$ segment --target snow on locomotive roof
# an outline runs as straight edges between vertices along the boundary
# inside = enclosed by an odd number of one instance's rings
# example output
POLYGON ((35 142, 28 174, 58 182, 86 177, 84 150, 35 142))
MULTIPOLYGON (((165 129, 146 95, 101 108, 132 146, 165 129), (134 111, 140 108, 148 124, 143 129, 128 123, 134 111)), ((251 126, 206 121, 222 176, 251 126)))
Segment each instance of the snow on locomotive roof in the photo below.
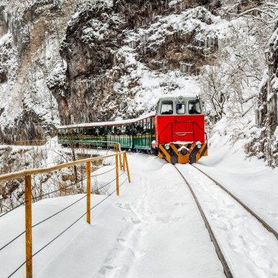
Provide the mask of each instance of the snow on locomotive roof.
POLYGON ((194 95, 190 96, 184 96, 180 95, 174 96, 170 95, 166 95, 159 98, 161 99, 158 100, 162 101, 160 100, 189 100, 200 99, 200 96, 198 95, 192 96, 194 95))
POLYGON ((153 113, 147 114, 137 118, 124 120, 112 121, 102 122, 98 122, 86 123, 69 125, 59 126, 56 128, 61 129, 80 128, 86 128, 93 127, 106 126, 117 125, 121 125, 133 123, 156 115, 155 114, 153 111, 153 113))

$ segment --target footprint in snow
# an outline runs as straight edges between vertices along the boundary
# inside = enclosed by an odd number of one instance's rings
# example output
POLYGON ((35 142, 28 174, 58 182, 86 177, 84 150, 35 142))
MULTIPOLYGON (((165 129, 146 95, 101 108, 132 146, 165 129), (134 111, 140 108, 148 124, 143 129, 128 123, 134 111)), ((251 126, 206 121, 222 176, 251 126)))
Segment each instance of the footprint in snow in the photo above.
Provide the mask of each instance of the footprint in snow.
POLYGON ((128 204, 121 203, 117 203, 117 206, 122 209, 131 210, 132 210, 131 206, 128 204))
POLYGON ((141 220, 137 218, 131 218, 123 217, 122 219, 123 221, 138 225, 139 224, 141 223, 141 220))
POLYGON ((174 206, 179 207, 179 206, 182 207, 186 205, 188 203, 184 202, 178 202, 174 204, 174 206))
POLYGON ((100 268, 99 272, 102 276, 106 277, 106 275, 112 273, 110 272, 114 272, 116 271, 118 267, 115 267, 111 265, 103 265, 101 269, 100 268))
POLYGON ((116 240, 120 243, 122 243, 126 242, 126 240, 121 238, 119 238, 116 240))
POLYGON ((159 217, 160 216, 156 217, 156 221, 158 222, 162 222, 162 223, 166 224, 174 222, 178 222, 184 219, 186 217, 173 217, 169 216, 159 217))

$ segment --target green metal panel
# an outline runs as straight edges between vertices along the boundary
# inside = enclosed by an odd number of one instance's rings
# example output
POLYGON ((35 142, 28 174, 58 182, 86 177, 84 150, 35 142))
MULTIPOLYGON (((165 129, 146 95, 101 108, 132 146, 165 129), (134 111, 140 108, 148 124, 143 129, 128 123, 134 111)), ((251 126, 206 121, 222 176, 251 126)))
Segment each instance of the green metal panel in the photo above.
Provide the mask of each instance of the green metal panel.
POLYGON ((151 144, 154 139, 154 136, 150 134, 144 134, 146 135, 142 135, 134 136, 133 139, 134 148, 136 149, 145 150, 151 150, 151 144))
POLYGON ((155 140, 154 118, 149 118, 151 119, 139 122, 141 126, 143 126, 147 129, 143 131, 147 132, 149 133, 134 136, 125 134, 121 135, 111 135, 113 134, 102 136, 95 136, 83 135, 82 129, 75 128, 73 134, 68 134, 61 132, 58 137, 59 143, 67 145, 76 144, 93 147, 102 147, 104 148, 109 147, 113 147, 115 143, 119 143, 123 149, 132 149, 147 150, 151 150, 151 145, 153 140, 155 140))
POLYGON ((121 148, 132 148, 132 136, 126 135, 107 135, 106 141, 107 140, 109 142, 114 142, 112 143, 107 143, 113 147, 114 143, 119 143, 121 146, 121 148))

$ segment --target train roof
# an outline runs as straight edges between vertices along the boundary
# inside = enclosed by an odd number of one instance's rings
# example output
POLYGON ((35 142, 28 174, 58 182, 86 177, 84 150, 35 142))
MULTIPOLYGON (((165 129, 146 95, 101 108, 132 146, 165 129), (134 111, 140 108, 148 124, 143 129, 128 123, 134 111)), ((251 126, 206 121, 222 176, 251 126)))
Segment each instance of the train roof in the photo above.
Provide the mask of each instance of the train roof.
POLYGON ((200 99, 200 96, 199 95, 193 96, 173 96, 169 95, 167 96, 168 95, 161 97, 159 100, 159 101, 164 100, 191 100, 200 99))
POLYGON ((155 116, 155 112, 153 112, 139 117, 138 118, 123 120, 114 121, 100 122, 85 123, 69 125, 58 126, 57 128, 59 129, 63 129, 80 128, 86 128, 95 127, 106 126, 123 125, 137 122, 144 119, 155 116))

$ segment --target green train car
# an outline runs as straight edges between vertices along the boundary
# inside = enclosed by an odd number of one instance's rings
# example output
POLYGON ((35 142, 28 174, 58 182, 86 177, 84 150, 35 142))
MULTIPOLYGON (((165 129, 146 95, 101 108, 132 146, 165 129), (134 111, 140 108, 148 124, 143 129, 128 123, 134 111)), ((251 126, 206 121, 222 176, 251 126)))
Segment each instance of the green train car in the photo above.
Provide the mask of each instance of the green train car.
POLYGON ((62 126, 58 128, 58 141, 61 145, 66 146, 84 147, 93 148, 108 148, 112 147, 116 144, 120 144, 121 149, 151 152, 153 151, 152 145, 155 140, 155 136, 154 115, 149 115, 144 117, 130 120, 115 121, 107 122, 100 122, 84 124, 62 126))

